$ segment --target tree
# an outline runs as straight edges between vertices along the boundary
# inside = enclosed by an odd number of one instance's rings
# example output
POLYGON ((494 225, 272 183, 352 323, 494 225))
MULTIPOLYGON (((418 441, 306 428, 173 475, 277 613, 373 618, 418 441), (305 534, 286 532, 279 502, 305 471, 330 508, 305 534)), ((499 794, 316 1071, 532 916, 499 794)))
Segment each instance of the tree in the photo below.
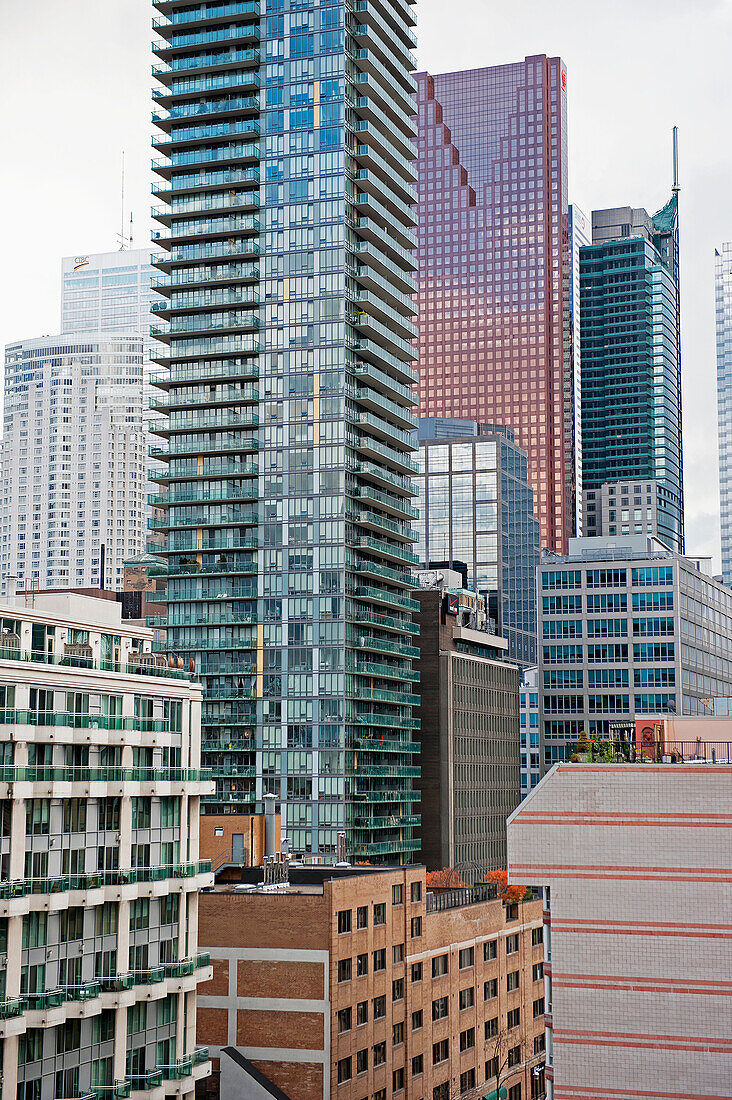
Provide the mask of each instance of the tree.
POLYGON ((445 867, 439 870, 432 871, 428 871, 426 875, 426 883, 427 887, 432 889, 439 888, 460 888, 466 885, 460 873, 454 868, 445 867))
POLYGON ((504 904, 514 904, 520 902, 525 898, 527 891, 526 886, 508 884, 507 879, 507 872, 504 868, 486 872, 485 881, 492 883, 496 886, 497 892, 504 904))

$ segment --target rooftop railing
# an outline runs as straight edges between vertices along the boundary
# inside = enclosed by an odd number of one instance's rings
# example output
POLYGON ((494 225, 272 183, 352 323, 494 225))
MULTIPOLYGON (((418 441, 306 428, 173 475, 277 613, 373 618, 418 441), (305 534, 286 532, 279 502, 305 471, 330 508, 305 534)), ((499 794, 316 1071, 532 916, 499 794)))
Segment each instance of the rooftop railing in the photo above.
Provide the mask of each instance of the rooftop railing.
POLYGON ((439 912, 497 899, 497 893, 495 885, 491 883, 483 883, 470 887, 445 889, 438 892, 427 892, 426 905, 427 913, 439 912))

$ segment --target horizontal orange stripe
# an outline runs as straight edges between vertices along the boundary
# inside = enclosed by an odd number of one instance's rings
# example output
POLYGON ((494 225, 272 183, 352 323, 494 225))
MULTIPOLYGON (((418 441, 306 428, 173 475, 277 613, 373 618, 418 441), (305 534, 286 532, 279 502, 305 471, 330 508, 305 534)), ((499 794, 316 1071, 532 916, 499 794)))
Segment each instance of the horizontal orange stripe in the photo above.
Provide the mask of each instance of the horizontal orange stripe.
MULTIPOLYGON (((732 765, 723 763, 717 764, 700 762, 684 764, 641 764, 635 763, 624 766, 635 769, 640 766, 647 772, 666 773, 671 768, 675 770, 683 769, 687 772, 706 774, 711 771, 717 773, 724 773, 729 774, 732 769, 732 765), (704 770, 700 772, 702 766, 704 770)), ((603 772, 610 773, 617 772, 618 767, 622 768, 623 764, 595 764, 591 765, 578 763, 576 764, 558 764, 558 770, 563 771, 599 773, 603 772)))
POLYGON ((614 1031, 593 1031, 574 1029, 555 1029, 554 1036, 575 1036, 605 1038, 617 1039, 621 1041, 625 1039, 639 1039, 647 1041, 679 1042, 684 1041, 699 1043, 715 1043, 732 1047, 732 1039, 728 1040, 717 1037, 691 1036, 687 1034, 681 1035, 676 1034, 630 1033, 625 1033, 614 1031))
POLYGON ((730 1053, 730 1047, 696 1046, 678 1042, 670 1043, 632 1041, 626 1042, 616 1042, 609 1039, 597 1039, 563 1038, 560 1042, 565 1045, 580 1045, 587 1046, 632 1048, 650 1050, 676 1050, 702 1053, 720 1053, 725 1054, 730 1053))
POLYGON ((573 928, 570 923, 566 926, 556 925, 552 922, 552 927, 559 931, 564 932, 617 935, 654 936, 668 937, 732 939, 732 932, 698 931, 691 931, 665 929, 621 928, 593 927, 573 928))
POLYGON ((616 816, 608 814, 577 814, 567 813, 560 816, 536 813, 525 813, 518 818, 518 824, 541 824, 563 826, 586 824, 616 827, 642 827, 663 825, 667 828, 732 828, 732 815, 719 815, 717 819, 702 819, 695 815, 667 815, 649 816, 645 815, 627 816, 616 816))
POLYGON ((588 918, 557 918, 551 921, 552 925, 557 926, 567 923, 575 925, 594 925, 598 924, 624 926, 640 926, 648 924, 655 928, 707 929, 726 929, 732 931, 732 924, 710 924, 663 921, 643 922, 644 921, 630 922, 623 920, 614 920, 606 919, 600 920, 588 918))
MULTIPOLYGON (((614 981, 618 980, 629 981, 637 980, 633 975, 615 975, 588 973, 558 972, 554 969, 554 974, 559 973, 559 977, 580 980, 601 980, 614 981)), ((732 990, 732 981, 724 982, 718 980, 698 979, 688 984, 704 986, 729 986, 732 990)), ((638 976, 638 980, 645 981, 652 981, 658 984, 673 985, 679 984, 678 979, 670 978, 655 978, 647 976, 638 976)))
MULTIPOLYGON (((659 1098, 659 1100, 679 1100, 678 1090, 675 1093, 644 1090, 584 1087, 562 1086, 555 1088, 555 1100, 584 1100, 588 1097, 592 1097, 596 1100, 623 1100, 628 1097, 653 1098, 659 1098)), ((690 1092, 684 1092, 684 1100, 729 1100, 729 1094, 694 1094, 690 1092)))

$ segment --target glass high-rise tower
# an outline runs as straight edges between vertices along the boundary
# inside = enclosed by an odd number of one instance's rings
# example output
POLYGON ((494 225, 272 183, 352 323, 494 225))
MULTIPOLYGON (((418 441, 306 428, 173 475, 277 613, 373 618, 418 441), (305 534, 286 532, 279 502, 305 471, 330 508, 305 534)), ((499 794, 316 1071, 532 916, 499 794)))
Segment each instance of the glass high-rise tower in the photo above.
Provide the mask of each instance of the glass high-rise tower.
POLYGON ((168 507, 168 648, 194 660, 205 685, 203 755, 217 776, 217 791, 203 812, 221 814, 260 808, 265 792, 282 800, 284 829, 294 852, 334 853, 340 829, 346 832, 349 857, 407 859, 415 847, 415 754, 411 658, 415 656, 411 567, 416 563, 413 496, 414 273, 415 173, 412 6, 405 0, 269 0, 265 13, 255 0, 196 4, 157 0, 155 68, 156 217, 165 230, 155 243, 166 251, 156 289, 164 296, 159 407, 170 415, 157 456, 169 463, 161 482, 168 507))
POLYGON ((718 429, 720 496, 722 571, 725 584, 732 585, 732 243, 725 243, 715 253, 715 286, 717 369, 718 429))
POLYGON ((625 207, 592 212, 592 244, 580 248, 580 329, 582 368, 581 388, 584 510, 587 534, 620 535, 648 533, 658 536, 669 548, 684 552, 679 271, 678 202, 676 187, 668 203, 651 218, 644 209, 625 207))
POLYGON ((567 165, 567 73, 561 58, 536 55, 517 63, 439 75, 419 74, 419 294, 420 416, 466 419, 509 426, 528 457, 528 470, 544 547, 563 553, 575 528, 575 423, 569 288, 567 165))

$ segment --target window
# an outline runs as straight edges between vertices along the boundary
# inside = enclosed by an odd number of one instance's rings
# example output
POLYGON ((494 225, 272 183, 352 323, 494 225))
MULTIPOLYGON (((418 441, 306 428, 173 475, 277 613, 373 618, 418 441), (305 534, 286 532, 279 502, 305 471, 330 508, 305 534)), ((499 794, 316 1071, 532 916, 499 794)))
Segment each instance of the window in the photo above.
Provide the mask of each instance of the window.
POLYGON ((510 954, 517 953, 519 949, 519 938, 518 934, 511 934, 506 939, 506 955, 510 954))
POLYGON ((472 1068, 460 1074, 460 1087, 461 1095, 475 1088, 476 1082, 476 1075, 475 1068, 472 1068))
POLYGON ((459 969, 463 969, 468 968, 474 965, 474 947, 470 947, 459 950, 459 969))
POLYGON ((350 1080, 352 1076, 352 1067, 351 1056, 338 1060, 337 1067, 337 1080, 339 1084, 350 1080))
POLYGON ((418 1076, 424 1073, 424 1062, 423 1055, 421 1054, 412 1059, 412 1076, 418 1076))
POLYGON ((484 943, 484 961, 489 961, 497 958, 497 940, 491 940, 484 943))
POLYGON ((461 1010, 474 1006, 474 987, 469 987, 459 991, 459 1007, 461 1010))
POLYGON ((368 906, 362 906, 357 908, 357 929, 363 929, 368 927, 368 906))
POLYGON ((433 1100, 450 1100, 450 1082, 448 1081, 440 1084, 433 1088, 433 1100))
POLYGON ((404 944, 397 944, 392 946, 392 961, 394 965, 404 961, 404 944))
POLYGON ((356 1020, 357 1026, 365 1025, 368 1021, 368 1001, 357 1003, 357 1011, 356 1020))
POLYGON ((536 1055, 544 1052, 545 1048, 545 1033, 543 1032, 539 1035, 534 1037, 534 1054, 536 1055))
POLYGON ((519 971, 514 971, 507 974, 506 981, 506 987, 509 992, 519 989, 519 971))
POLYGON ((378 1066, 384 1064, 386 1060, 386 1042, 384 1041, 374 1045, 373 1050, 373 1065, 378 1066))
POLYGON ((63 1054, 80 1048, 81 1032, 81 1024, 80 1020, 67 1020, 56 1029, 56 1054, 63 1054))
POLYGON ((449 1055, 449 1039, 444 1039, 433 1044, 432 1053, 432 1059, 433 1065, 439 1064, 439 1063, 448 1059, 449 1055))
POLYGON ((537 946, 543 943, 543 927, 539 927, 532 930, 532 946, 537 946))
POLYGON ((403 884, 396 884, 392 886, 392 905, 403 905, 403 884))
POLYGON ((411 919, 411 938, 417 938, 422 936, 422 919, 420 915, 411 919))
POLYGON ((400 1021, 393 1025, 392 1034, 392 1045, 396 1046, 404 1043, 404 1022, 400 1021))
POLYGON ((412 1030, 418 1030, 422 1028, 423 1024, 423 1011, 421 1009, 412 1013, 412 1020, 411 1022, 412 1030))
POLYGON ((373 909, 373 922, 374 926, 386 924, 386 907, 385 903, 375 903, 373 909))
POLYGON ((537 1019, 545 1013, 545 1000, 543 996, 534 1000, 533 1005, 533 1018, 537 1019))
POLYGON ((511 1086, 508 1091, 508 1096, 507 1100, 521 1100, 521 1083, 517 1082, 516 1084, 511 1086))
POLYGON ((497 989, 498 983, 497 979, 492 979, 484 983, 484 1000, 493 999, 497 996, 498 991, 497 989))
POLYGON ((376 1020, 385 1017, 386 1013, 386 999, 385 995, 382 995, 373 999, 373 1019, 376 1020))
POLYGON ((352 965, 352 961, 349 957, 348 959, 342 959, 338 961, 338 982, 343 982, 351 980, 352 965))
POLYGON ((498 1018, 497 1016, 485 1021, 484 1030, 486 1040, 496 1037, 498 1034, 498 1018))
POLYGON ((356 1070, 357 1074, 367 1072, 368 1068, 368 1052, 367 1048, 359 1050, 356 1054, 356 1070))
POLYGON ((422 884, 420 880, 415 882, 411 883, 411 902, 414 903, 421 901, 422 897, 422 884))
POLYGON ((338 1011, 338 1033, 340 1034, 349 1031, 352 1025, 352 1011, 351 1006, 338 1011))
POLYGON ((471 1027, 460 1033, 460 1051, 462 1052, 472 1048, 475 1046, 475 1029, 471 1027))
POLYGON ((542 961, 533 965, 532 972, 533 981, 535 982, 539 981, 543 979, 543 969, 544 965, 542 961))
POLYGON ((356 956, 356 977, 366 976, 368 973, 368 953, 363 953, 356 956))
POLYGON ((508 1067, 511 1068, 521 1063, 521 1048, 520 1044, 509 1049, 508 1056, 508 1067))
POLYGON ((447 1017, 449 1013, 449 999, 445 996, 433 1000, 432 1005, 432 1020, 437 1021, 447 1017))
POLYGON ((507 1014, 507 1029, 510 1030, 519 1026, 520 1022, 520 1008, 511 1009, 507 1014))
POLYGON ((386 952, 383 948, 373 952, 373 967, 374 971, 380 971, 386 969, 386 952))
POLYGON ((404 1067, 399 1067, 393 1071, 392 1077, 393 1081, 393 1092, 397 1092, 403 1090, 405 1086, 405 1071, 404 1067))
POLYGON ((518 919, 518 903, 510 903, 506 905, 506 921, 513 921, 518 919))
POLYGON ((392 1001, 395 1002, 404 999, 405 993, 405 981, 403 977, 394 980, 392 983, 392 1001))
POLYGON ((351 931, 351 910, 338 911, 338 933, 341 934, 347 933, 351 931))
POLYGON ((486 1081, 497 1076, 499 1068, 499 1059, 497 1055, 485 1062, 485 1071, 486 1081))
POLYGON ((421 982, 423 974, 422 966, 422 962, 418 962, 411 965, 411 980, 414 984, 414 982, 421 982))
POLYGON ((432 959, 432 977, 434 978, 448 974, 448 968, 449 962, 447 954, 443 954, 432 959))
POLYGON ((376 1091, 373 1096, 373 1100, 387 1100, 387 1090, 384 1088, 376 1091))

